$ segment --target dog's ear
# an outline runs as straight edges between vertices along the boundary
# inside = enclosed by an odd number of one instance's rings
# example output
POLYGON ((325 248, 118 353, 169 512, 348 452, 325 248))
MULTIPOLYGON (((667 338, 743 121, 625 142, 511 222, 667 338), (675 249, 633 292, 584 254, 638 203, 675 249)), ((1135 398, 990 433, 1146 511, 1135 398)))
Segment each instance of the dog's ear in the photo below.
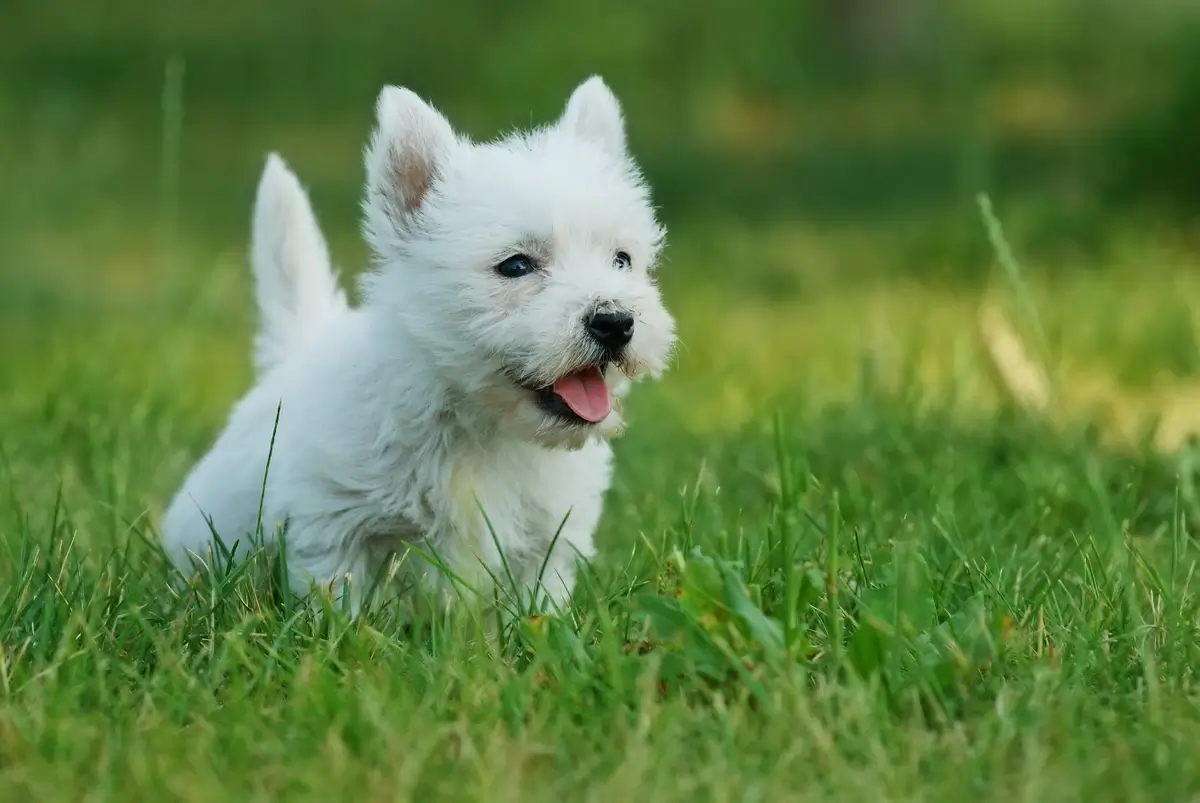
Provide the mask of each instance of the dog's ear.
POLYGON ((376 104, 377 125, 365 154, 367 189, 365 203, 367 235, 379 247, 393 237, 405 238, 411 233, 415 217, 439 175, 444 158, 456 141, 455 133, 445 117, 408 89, 388 86, 381 91, 376 104))
POLYGON ((614 94, 599 76, 592 76, 578 86, 572 93, 560 122, 561 127, 598 144, 616 155, 624 155, 626 151, 626 138, 622 113, 619 103, 614 94))

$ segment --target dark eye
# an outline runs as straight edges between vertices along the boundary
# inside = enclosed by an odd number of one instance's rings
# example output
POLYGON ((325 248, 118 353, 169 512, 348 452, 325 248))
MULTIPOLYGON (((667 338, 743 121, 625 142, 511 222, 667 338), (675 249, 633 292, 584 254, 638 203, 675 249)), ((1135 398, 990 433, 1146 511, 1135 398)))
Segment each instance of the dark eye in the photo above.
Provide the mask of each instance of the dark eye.
POLYGON ((505 278, 518 278, 529 274, 536 270, 536 266, 532 258, 524 254, 516 254, 506 259, 495 266, 495 271, 505 278))
POLYGON ((614 267, 623 270, 629 270, 632 266, 632 260, 628 253, 623 251, 618 251, 615 256, 613 263, 614 267))

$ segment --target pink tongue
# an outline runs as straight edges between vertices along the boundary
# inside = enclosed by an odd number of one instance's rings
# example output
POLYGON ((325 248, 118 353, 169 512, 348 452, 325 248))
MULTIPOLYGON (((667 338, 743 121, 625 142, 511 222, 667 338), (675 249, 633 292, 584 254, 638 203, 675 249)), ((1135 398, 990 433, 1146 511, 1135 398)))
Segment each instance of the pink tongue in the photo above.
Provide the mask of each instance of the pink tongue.
POLYGON ((564 377, 555 382, 552 389, 576 415, 589 422, 596 423, 605 419, 611 409, 607 386, 599 369, 595 367, 590 367, 564 377))

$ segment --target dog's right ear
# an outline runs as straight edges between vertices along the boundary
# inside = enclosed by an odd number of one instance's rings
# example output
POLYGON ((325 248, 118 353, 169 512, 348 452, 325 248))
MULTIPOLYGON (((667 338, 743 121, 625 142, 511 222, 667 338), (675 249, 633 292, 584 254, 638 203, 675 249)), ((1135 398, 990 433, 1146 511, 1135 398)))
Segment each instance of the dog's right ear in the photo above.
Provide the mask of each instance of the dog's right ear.
POLYGON ((624 156, 626 149, 626 139, 623 116, 619 102, 602 78, 594 75, 580 84, 571 95, 559 125, 568 130, 599 145, 615 155, 624 156))
POLYGON ((376 104, 377 125, 365 154, 367 185, 364 204, 366 235, 379 250, 397 239, 404 240, 412 233, 419 213, 439 175, 444 158, 456 141, 454 131, 445 117, 408 89, 388 86, 381 91, 376 104))

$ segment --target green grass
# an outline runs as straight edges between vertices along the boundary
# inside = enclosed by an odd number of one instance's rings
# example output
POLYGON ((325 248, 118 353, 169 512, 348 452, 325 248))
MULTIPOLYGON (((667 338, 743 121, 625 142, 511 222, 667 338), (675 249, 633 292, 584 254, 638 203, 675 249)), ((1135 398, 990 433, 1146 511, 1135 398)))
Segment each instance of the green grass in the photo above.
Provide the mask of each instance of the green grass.
MULTIPOLYGON (((164 501, 248 381, 248 281, 236 261, 205 275, 185 251, 173 255, 183 277, 140 286, 120 278, 129 267, 102 261, 75 291, 60 282, 40 312, 7 316, 0 459, 0 800, 564 799, 1185 800, 1200 790, 1200 718, 1192 669, 1200 658, 1200 608, 1194 582, 1196 504, 1184 458, 1161 456, 1144 443, 1102 438, 1077 419, 1051 425, 1007 411, 970 336, 977 293, 892 283, 814 285, 807 294, 769 301, 751 292, 730 295, 692 285, 686 271, 709 273, 701 234, 683 232, 664 279, 687 345, 665 382, 638 391, 601 533, 602 553, 565 616, 524 619, 496 641, 466 615, 407 631, 387 609, 351 624, 332 611, 320 625, 277 587, 271 565, 256 559, 243 574, 210 578, 182 596, 171 592, 151 532, 164 501)), ((1120 360, 1170 367, 1151 334, 1179 283, 1130 280, 1117 259, 1103 272, 1029 283, 1029 303, 1054 342, 1064 377, 1116 370, 1120 360), (1099 324, 1118 305, 1130 319, 1117 328, 1099 324)), ((772 245, 741 244, 739 263, 769 260, 772 245)), ((843 248, 833 234, 813 242, 837 253, 843 248)), ((1180 255, 1175 282, 1190 282, 1180 255)))
MULTIPOLYGON (((1200 500, 1188 435, 1200 430, 1195 236, 1141 210, 1094 205, 1071 167, 1082 143, 1146 83, 1130 72, 1103 103, 1060 75, 1023 75, 1027 50, 1052 58, 1077 37, 1065 4, 1039 33, 1015 4, 979 4, 992 54, 1017 53, 964 109, 916 84, 796 97, 771 86, 781 72, 746 48, 754 92, 732 91, 709 34, 688 58, 715 71, 669 102, 635 80, 658 64, 653 25, 671 29, 672 6, 626 9, 622 30, 644 28, 609 56, 631 98, 630 126, 672 228, 662 282, 684 345, 668 377, 636 391, 599 537, 601 554, 562 616, 524 616, 497 637, 466 613, 402 626, 388 607, 352 623, 334 609, 319 620, 281 588, 267 558, 172 591, 153 531, 164 505, 250 381, 251 291, 243 255, 251 192, 265 149, 280 148, 309 183, 339 263, 351 275, 365 255, 353 227, 360 148, 383 56, 420 63, 372 25, 325 38, 331 18, 294 19, 277 31, 274 16, 238 5, 240 16, 169 14, 171 25, 125 2, 104 15, 71 14, 68 28, 26 3, 22 45, 0 54, 0 164, 13 190, 0 196, 0 549, 0 800, 74 801, 349 800, 614 801, 957 800, 1170 801, 1200 796, 1200 704, 1193 667, 1200 662, 1200 610, 1195 577, 1200 500), (1003 304, 1054 369, 1057 406, 1040 420, 1011 409, 978 343, 975 317, 982 302, 1003 304), (983 186, 995 192, 994 218, 981 218, 974 194, 983 186)), ((545 75, 573 75, 579 54, 545 57, 502 36, 480 51, 466 34, 453 45, 488 66, 489 88, 465 93, 466 67, 425 76, 479 132, 515 122, 527 102, 551 113, 560 91, 545 75)), ((588 43, 598 61, 614 42, 601 25, 588 43)), ((772 25, 766 12, 742 37, 752 44, 772 25)), ((509 20, 513 35, 548 38, 509 20)))
MULTIPOLYGON (((199 442, 179 432, 180 394, 164 386, 133 400, 74 365, 56 376, 62 408, 6 415, 3 518, 8 536, 0 598, 0 797, 16 800, 419 799, 958 799, 1183 800, 1200 786, 1194 743, 1200 732, 1192 669, 1200 656, 1191 509, 1180 494, 1173 465, 1144 454, 1110 455, 1085 437, 1055 434, 1012 415, 974 426, 897 392, 865 388, 835 408, 805 410, 799 405, 730 433, 698 435, 668 423, 669 390, 641 400, 640 424, 619 451, 619 475, 603 530, 604 559, 584 576, 573 610, 560 617, 527 619, 494 642, 467 616, 408 632, 385 610, 352 625, 333 613, 320 625, 273 586, 271 566, 254 561, 245 575, 213 578, 181 598, 171 593, 140 513, 144 493, 166 490, 199 442)), ((91 359, 106 366, 120 358, 99 346, 91 359)))

